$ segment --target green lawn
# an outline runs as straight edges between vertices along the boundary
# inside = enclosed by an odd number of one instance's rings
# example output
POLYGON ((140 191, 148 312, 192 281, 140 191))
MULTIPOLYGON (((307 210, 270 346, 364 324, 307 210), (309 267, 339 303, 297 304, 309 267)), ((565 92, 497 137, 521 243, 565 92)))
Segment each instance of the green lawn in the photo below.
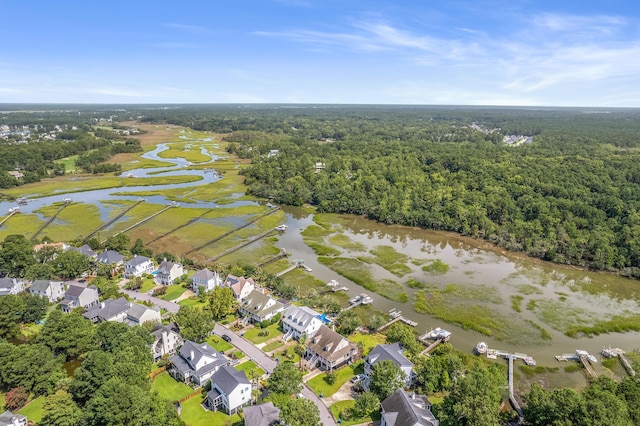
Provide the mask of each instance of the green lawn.
POLYGON ((142 293, 147 292, 159 285, 151 278, 145 278, 147 279, 143 279, 143 285, 138 291, 142 293))
POLYGON ((182 410, 180 416, 183 421, 189 426, 221 426, 226 425, 227 420, 231 419, 233 426, 240 426, 244 424, 240 417, 236 414, 231 417, 224 413, 220 412, 213 412, 205 410, 201 405, 203 398, 195 397, 185 401, 182 405, 182 410))
POLYGON ((177 284, 179 285, 172 285, 168 286, 165 295, 162 296, 163 299, 169 301, 176 299, 182 295, 186 290, 181 284, 177 284))
POLYGON ((297 364, 300 358, 300 356, 294 352, 294 349, 295 345, 293 345, 281 350, 274 352, 274 356, 281 361, 289 361, 297 364), (285 352, 286 350, 286 353, 282 353, 285 352))
POLYGON ((364 355, 366 356, 372 348, 376 347, 378 344, 382 344, 386 343, 386 336, 379 334, 368 334, 354 333, 348 337, 349 340, 355 343, 363 342, 364 346, 364 355))
POLYGON ((28 405, 27 405, 17 412, 27 417, 27 420, 37 423, 42 420, 42 410, 45 400, 45 396, 41 396, 31 401, 28 405))
MULTIPOLYGON (((347 400, 343 401, 340 401, 330 406, 330 410, 334 417, 338 419, 341 412, 351 407, 355 404, 355 400, 347 400)), ((357 419, 347 420, 342 420, 341 426, 348 426, 365 423, 370 423, 374 421, 380 419, 380 414, 376 413, 377 415, 357 419)))
POLYGON ((179 400, 193 392, 192 388, 185 384, 177 381, 166 372, 158 374, 152 384, 152 389, 157 391, 162 398, 171 401, 179 400))
POLYGON ((350 366, 346 366, 336 371, 337 375, 337 378, 333 385, 329 385, 324 379, 326 377, 326 373, 321 374, 311 379, 307 383, 315 393, 319 395, 323 393, 326 398, 337 392, 342 385, 355 376, 354 370, 359 364, 357 363, 350 366))
POLYGON ((0 393, 0 411, 4 412, 5 402, 5 394, 1 392, 0 393))
POLYGON ((270 333, 266 336, 258 336, 259 333, 265 329, 255 327, 246 331, 243 336, 252 343, 255 344, 259 344, 271 339, 282 335, 282 333, 279 329, 279 324, 277 323, 269 326, 267 329, 270 333))
POLYGON ((197 306, 202 307, 206 306, 206 302, 201 302, 199 298, 200 297, 193 296, 192 297, 179 301, 178 304, 182 306, 197 306))
POLYGON ((215 349, 220 352, 224 352, 229 350, 233 348, 233 345, 225 341, 221 338, 218 336, 209 336, 206 341, 208 343, 215 349))
POLYGON ((275 341, 270 343, 266 345, 262 348, 263 352, 269 352, 281 347, 282 345, 283 347, 284 343, 282 340, 277 340, 275 341))
POLYGON ((249 373, 251 370, 255 370, 259 373, 259 377, 260 377, 265 374, 265 371, 261 368, 256 365, 255 362, 251 361, 247 361, 235 366, 236 370, 241 371, 245 371, 245 373, 249 378, 249 373))

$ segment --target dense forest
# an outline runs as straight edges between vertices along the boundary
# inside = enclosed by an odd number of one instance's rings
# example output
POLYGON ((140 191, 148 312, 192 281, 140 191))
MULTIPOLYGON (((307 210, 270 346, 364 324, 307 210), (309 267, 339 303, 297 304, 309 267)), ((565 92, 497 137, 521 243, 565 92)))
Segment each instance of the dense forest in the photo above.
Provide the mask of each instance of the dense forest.
POLYGON ((145 114, 146 121, 166 121, 203 130, 232 133, 226 136, 234 153, 252 160, 252 166, 245 172, 251 194, 291 205, 314 204, 320 211, 363 215, 379 222, 453 231, 488 240, 502 247, 554 262, 618 271, 629 276, 640 276, 640 142, 640 110, 431 107, 266 107, 252 107, 162 110, 145 114), (533 136, 533 142, 515 146, 504 144, 503 137, 511 134, 533 136))

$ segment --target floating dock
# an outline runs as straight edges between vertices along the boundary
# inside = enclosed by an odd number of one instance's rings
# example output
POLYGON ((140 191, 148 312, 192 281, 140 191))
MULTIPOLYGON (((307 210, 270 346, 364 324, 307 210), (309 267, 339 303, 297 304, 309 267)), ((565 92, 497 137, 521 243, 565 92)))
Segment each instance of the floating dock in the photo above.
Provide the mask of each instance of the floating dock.
POLYGON ((618 358, 627 372, 631 377, 635 377, 636 373, 628 359, 624 355, 625 351, 619 348, 613 348, 609 347, 604 349, 600 352, 604 357, 609 358, 618 357, 618 358))
POLYGON ((297 259, 293 260, 293 265, 280 272, 274 275, 277 277, 279 277, 297 268, 301 268, 308 272, 312 272, 312 269, 304 264, 304 260, 302 259, 297 259))
POLYGON ((571 360, 580 362, 584 367, 588 377, 592 379, 597 378, 597 374, 593 368, 592 363, 596 363, 597 359, 594 355, 590 354, 586 351, 582 350, 576 350, 576 354, 564 354, 555 356, 555 359, 560 362, 567 361, 571 360))
POLYGON ((397 311, 394 309, 389 310, 390 321, 380 327, 375 331, 379 332, 387 328, 396 322, 402 322, 412 327, 417 327, 417 322, 410 320, 406 318, 401 315, 401 311, 397 311))
POLYGON ((439 327, 433 329, 418 337, 418 340, 427 346, 421 353, 420 355, 426 355, 438 346, 439 344, 444 343, 449 341, 452 333, 448 331, 439 327))

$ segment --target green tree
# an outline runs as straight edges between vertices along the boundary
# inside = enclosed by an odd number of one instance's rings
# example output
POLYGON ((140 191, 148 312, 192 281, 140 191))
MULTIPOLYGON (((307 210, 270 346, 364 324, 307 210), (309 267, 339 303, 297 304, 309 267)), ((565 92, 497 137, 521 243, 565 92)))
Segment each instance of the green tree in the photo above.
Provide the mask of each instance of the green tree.
POLYGON ((91 347, 91 338, 94 330, 93 325, 78 313, 74 312, 66 314, 59 310, 54 310, 49 316, 38 336, 38 342, 44 343, 47 346, 57 355, 61 355, 65 358, 72 358, 76 359, 91 347))
POLYGON ((371 416, 371 414, 380 410, 380 399, 372 392, 368 391, 361 394, 356 398, 355 403, 351 410, 354 418, 361 418, 371 416))
POLYGON ((320 415, 318 407, 312 402, 306 399, 300 398, 290 400, 282 409, 280 416, 286 425, 293 426, 316 426, 320 424, 320 415))
POLYGON ((82 412, 69 393, 63 390, 60 390, 45 399, 42 412, 42 420, 37 424, 44 426, 74 426, 81 424, 82 412))
POLYGON ((9 389, 22 386, 29 392, 39 395, 47 394, 55 389, 57 383, 66 376, 62 369, 61 360, 56 358, 51 350, 42 344, 27 344, 15 346, 5 343, 0 343, 0 376, 3 389, 9 389))
POLYGON ((415 334, 411 328, 403 324, 396 322, 390 326, 386 333, 388 343, 392 343, 399 342, 406 351, 415 356, 421 352, 422 346, 417 340, 415 334))
POLYGON ((405 386, 406 375, 397 364, 390 360, 382 360, 373 367, 370 378, 370 383, 369 387, 371 392, 378 397, 379 400, 383 400, 397 389, 405 386))
POLYGON ((121 296, 120 290, 117 284, 112 279, 102 276, 98 276, 91 281, 91 285, 95 286, 98 290, 101 297, 103 299, 117 298, 121 296))
POLYGON ((54 278, 54 272, 52 266, 48 264, 35 263, 27 268, 25 272, 25 278, 32 281, 38 280, 40 279, 49 280, 54 278))
POLYGON ((278 364, 271 374, 267 382, 268 384, 269 392, 280 394, 292 395, 300 392, 301 388, 303 373, 297 369, 293 363, 285 361, 278 364))
POLYGON ((208 303, 208 307, 212 314, 213 319, 217 321, 223 319, 236 311, 238 304, 235 298, 232 290, 228 287, 219 287, 219 286, 207 294, 208 303))
POLYGON ((130 250, 132 254, 145 256, 150 258, 154 252, 150 249, 146 247, 142 239, 139 238, 135 240, 134 244, 131 248, 130 250))
POLYGON ((107 250, 113 250, 119 252, 127 251, 130 244, 130 239, 128 235, 123 233, 119 234, 115 235, 108 238, 107 239, 104 244, 104 248, 107 250))
POLYGON ((297 341, 294 347, 294 351, 299 357, 299 368, 302 372, 302 366, 303 356, 306 351, 307 336, 306 333, 302 333, 300 337, 297 341))
POLYGON ((27 239, 22 235, 9 235, 4 239, 0 253, 0 271, 7 276, 16 277, 23 277, 30 266, 37 262, 33 254, 33 243, 27 239))
POLYGON ((29 397, 29 393, 24 386, 19 386, 12 389, 6 394, 5 399, 5 403, 6 409, 12 411, 16 411, 21 409, 26 403, 29 397))
POLYGON ((10 338, 18 336, 20 333, 20 323, 24 308, 24 303, 22 299, 16 295, 11 294, 0 297, 0 338, 10 338))
POLYGON ((21 321, 24 323, 33 323, 38 321, 45 317, 47 311, 50 304, 49 300, 46 298, 31 294, 27 292, 19 293, 19 296, 23 303, 23 311, 21 317, 21 321))
POLYGON ((188 306, 181 306, 179 312, 176 314, 174 319, 180 328, 180 333, 185 340, 190 340, 199 343, 205 340, 213 329, 214 325, 210 315, 198 307, 188 306))
POLYGON ((336 320, 338 325, 338 332, 341 334, 346 336, 353 333, 356 329, 362 325, 362 322, 360 318, 357 313, 352 310, 341 311, 336 320))
POLYGON ((569 426, 587 424, 588 414, 586 410, 586 405, 583 396, 572 389, 565 388, 548 391, 538 384, 533 383, 529 393, 526 397, 527 404, 523 409, 525 420, 532 426, 544 426, 548 425, 569 426))
POLYGON ((67 251, 60 253, 53 262, 56 273, 64 279, 72 279, 81 275, 89 266, 89 259, 82 254, 73 250, 67 250, 67 251))

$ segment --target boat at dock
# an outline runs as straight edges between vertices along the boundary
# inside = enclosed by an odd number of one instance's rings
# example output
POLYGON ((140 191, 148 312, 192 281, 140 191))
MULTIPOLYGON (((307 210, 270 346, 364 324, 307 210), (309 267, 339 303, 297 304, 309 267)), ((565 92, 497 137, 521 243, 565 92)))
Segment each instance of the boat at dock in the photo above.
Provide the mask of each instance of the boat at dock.
POLYGON ((430 340, 447 340, 451 337, 451 332, 448 331, 439 327, 434 328, 436 329, 432 329, 428 332, 423 335, 421 339, 430 340))
POLYGON ((483 354, 487 352, 488 346, 486 342, 480 341, 476 346, 475 350, 477 354, 483 354))
POLYGON ((287 225, 283 224, 278 226, 275 228, 276 231, 283 232, 287 229, 287 225))
POLYGON ((576 350, 576 355, 577 353, 578 357, 585 357, 592 363, 597 363, 597 358, 593 355, 584 350, 576 350))

